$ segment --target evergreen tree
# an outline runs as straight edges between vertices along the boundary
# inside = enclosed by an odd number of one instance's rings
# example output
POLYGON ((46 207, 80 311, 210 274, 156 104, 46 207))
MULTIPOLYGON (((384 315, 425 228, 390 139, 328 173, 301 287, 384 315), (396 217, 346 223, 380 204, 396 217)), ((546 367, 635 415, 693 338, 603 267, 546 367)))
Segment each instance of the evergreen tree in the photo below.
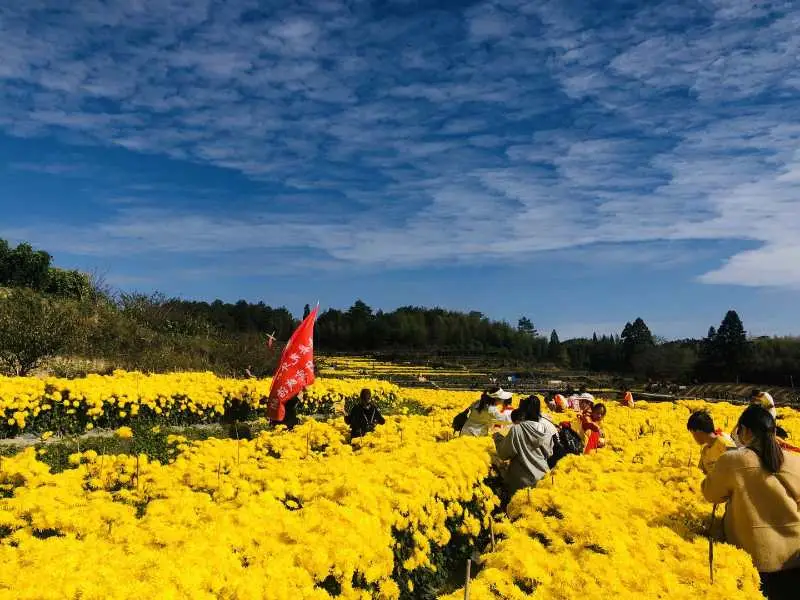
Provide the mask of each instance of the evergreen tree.
POLYGON ((630 371, 634 369, 634 357, 638 355, 646 352, 655 345, 652 334, 643 319, 638 318, 631 324, 629 321, 624 328, 621 337, 622 350, 626 368, 630 371))
POLYGON ((547 350, 547 356, 550 361, 557 365, 564 365, 568 360, 567 350, 561 343, 556 330, 552 330, 547 350))
POLYGON ((306 304, 304 307, 302 319, 304 320, 310 315, 311 309, 309 304, 306 304))
POLYGON ((730 310, 726 314, 718 329, 711 327, 706 338, 701 342, 699 359, 696 369, 698 376, 704 380, 724 382, 735 381, 746 371, 751 357, 752 350, 742 322, 736 311, 730 310))
POLYGON ((519 319, 518 324, 517 331, 524 334, 534 337, 538 335, 538 333, 534 325, 528 317, 524 316, 519 319))
POLYGON ((717 332, 713 342, 717 352, 724 365, 723 372, 729 380, 737 379, 747 365, 750 355, 750 345, 742 322, 736 311, 730 309, 726 314, 717 332))

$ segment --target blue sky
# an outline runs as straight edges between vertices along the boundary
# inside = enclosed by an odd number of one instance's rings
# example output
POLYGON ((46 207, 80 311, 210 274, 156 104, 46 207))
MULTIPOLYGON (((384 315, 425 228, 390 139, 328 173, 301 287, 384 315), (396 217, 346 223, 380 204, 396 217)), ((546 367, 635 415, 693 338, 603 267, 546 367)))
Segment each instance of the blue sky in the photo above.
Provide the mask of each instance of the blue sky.
POLYGON ((649 1, 418 0, 278 2, 250 0, 27 0, 0 5, 0 236, 47 248, 61 265, 97 270, 118 287, 203 298, 263 300, 299 312, 307 301, 345 308, 357 297, 384 309, 410 304, 477 310, 512 322, 525 313, 543 330, 558 329, 563 337, 620 329, 624 322, 641 315, 663 337, 700 336, 730 308, 737 308, 753 334, 800 334, 796 310, 800 301, 800 4, 743 0, 649 1))

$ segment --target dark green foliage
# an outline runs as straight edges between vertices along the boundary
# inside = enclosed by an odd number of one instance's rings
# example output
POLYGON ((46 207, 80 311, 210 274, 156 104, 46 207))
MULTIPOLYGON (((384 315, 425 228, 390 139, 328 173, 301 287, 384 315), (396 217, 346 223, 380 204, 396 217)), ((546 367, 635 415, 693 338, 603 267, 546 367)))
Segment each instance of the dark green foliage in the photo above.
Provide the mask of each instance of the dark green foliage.
POLYGON ((655 346, 654 338, 650 330, 641 318, 637 318, 633 323, 627 323, 624 327, 620 338, 622 353, 625 362, 625 366, 631 371, 635 371, 635 358, 642 355, 655 346))
POLYGON ((700 360, 697 367, 698 373, 704 380, 719 381, 736 381, 748 372, 753 354, 753 346, 748 340, 743 324, 736 311, 730 310, 726 314, 718 329, 710 328, 708 336, 703 340, 701 347, 700 360))
POLYGON ((50 268, 48 279, 46 286, 42 291, 47 294, 63 298, 67 298, 79 300, 86 300, 92 297, 94 293, 89 277, 84 273, 74 270, 65 270, 57 268, 50 268))
MULTIPOLYGON (((621 336, 604 335, 561 341, 554 330, 549 340, 538 335, 532 320, 523 315, 515 326, 491 320, 478 311, 462 312, 406 306, 391 312, 376 311, 359 299, 347 310, 328 309, 319 316, 315 330, 315 343, 324 353, 372 353, 390 361, 425 356, 428 366, 445 366, 469 355, 500 368, 529 368, 540 362, 567 369, 622 374, 631 380, 650 380, 689 383, 693 381, 733 382, 738 380, 761 384, 787 386, 800 384, 800 339, 786 338, 748 340, 742 323, 735 311, 729 311, 718 329, 712 327, 704 340, 657 341, 641 317, 625 325, 621 336)), ((16 322, 28 324, 4 339, 0 335, 0 350, 7 356, 14 352, 25 359, 12 358, 5 369, 24 374, 45 357, 61 352, 88 358, 105 358, 109 367, 158 372, 177 370, 209 370, 224 376, 243 376, 247 370, 259 377, 273 374, 281 348, 298 323, 288 310, 242 300, 235 303, 189 301, 157 294, 123 293, 114 296, 84 274, 52 267, 50 255, 23 243, 14 248, 0 238, 0 287, 33 290, 49 297, 30 314, 72 315, 76 318, 26 318, 20 310, 15 313, 16 322), (275 331, 276 347, 267 349, 266 336, 275 331), (36 337, 23 333, 37 331, 36 337)), ((304 306, 303 318, 310 313, 311 305, 304 306)), ((325 405, 314 409, 326 413, 325 405)))
POLYGON ((388 313, 381 311, 375 312, 361 300, 357 300, 347 311, 329 309, 321 314, 316 325, 316 339, 318 346, 336 352, 390 351, 395 350, 423 350, 430 354, 484 353, 488 356, 518 357, 536 361, 545 359, 547 352, 547 339, 536 336, 535 330, 514 328, 507 323, 491 321, 479 312, 463 313, 436 308, 432 309, 407 306, 388 313))
POLYGON ((59 269, 51 266, 52 257, 46 252, 39 250, 34 250, 30 244, 22 243, 13 249, 6 240, 0 238, 0 287, 22 287, 31 289, 35 291, 61 297, 81 300, 88 297, 93 292, 89 277, 85 274, 77 271, 59 269))
MULTIPOLYGON (((165 464, 175 457, 175 447, 167 442, 169 435, 178 434, 192 441, 201 441, 212 437, 217 438, 229 437, 236 440, 233 432, 228 436, 226 430, 217 427, 189 428, 164 426, 162 419, 140 419, 131 424, 134 434, 132 438, 124 439, 118 437, 108 430, 93 436, 66 436, 62 439, 52 439, 46 443, 39 443, 35 445, 39 459, 50 466, 51 472, 56 473, 72 467, 68 461, 71 454, 92 450, 101 455, 144 454, 151 460, 165 464)), ((12 444, 0 444, 0 456, 11 456, 21 451, 22 447, 12 444)))
POLYGON ((551 333, 547 349, 547 359, 555 365, 565 367, 570 365, 570 356, 566 347, 561 343, 557 333, 554 329, 551 333))
POLYGON ((524 316, 519 319, 517 328, 518 332, 535 337, 539 334, 532 321, 528 317, 524 316))
POLYGON ((0 298, 0 369, 18 375, 26 375, 45 359, 68 349, 77 339, 80 329, 79 323, 80 315, 76 306, 71 302, 58 301, 44 297, 26 288, 17 288, 0 298))

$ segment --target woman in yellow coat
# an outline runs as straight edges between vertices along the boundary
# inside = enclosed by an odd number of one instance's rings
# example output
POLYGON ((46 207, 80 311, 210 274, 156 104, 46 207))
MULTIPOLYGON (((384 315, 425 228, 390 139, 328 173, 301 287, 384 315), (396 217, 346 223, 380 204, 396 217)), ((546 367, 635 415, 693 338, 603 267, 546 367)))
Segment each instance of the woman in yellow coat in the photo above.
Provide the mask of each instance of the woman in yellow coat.
POLYGON ((707 500, 714 503, 726 503, 724 526, 726 540, 749 553, 761 576, 763 591, 769 600, 797 600, 800 587, 800 455, 781 450, 775 435, 775 421, 769 411, 759 405, 751 405, 741 415, 736 430, 737 436, 743 447, 723 454, 702 484, 702 491, 707 500))

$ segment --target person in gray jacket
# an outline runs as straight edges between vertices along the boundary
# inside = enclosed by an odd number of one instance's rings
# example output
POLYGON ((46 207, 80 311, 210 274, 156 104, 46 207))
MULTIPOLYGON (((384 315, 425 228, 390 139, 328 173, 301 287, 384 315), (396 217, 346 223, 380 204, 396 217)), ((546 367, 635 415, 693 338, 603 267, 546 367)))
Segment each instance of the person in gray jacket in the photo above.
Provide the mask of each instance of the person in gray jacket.
POLYGON ((538 397, 532 395, 521 403, 518 415, 520 422, 511 427, 509 432, 504 436, 500 433, 493 435, 497 454, 500 459, 510 461, 508 468, 504 475, 504 482, 510 496, 520 489, 533 486, 549 472, 548 459, 553 455, 553 437, 558 433, 555 425, 541 415, 541 403, 538 397))

